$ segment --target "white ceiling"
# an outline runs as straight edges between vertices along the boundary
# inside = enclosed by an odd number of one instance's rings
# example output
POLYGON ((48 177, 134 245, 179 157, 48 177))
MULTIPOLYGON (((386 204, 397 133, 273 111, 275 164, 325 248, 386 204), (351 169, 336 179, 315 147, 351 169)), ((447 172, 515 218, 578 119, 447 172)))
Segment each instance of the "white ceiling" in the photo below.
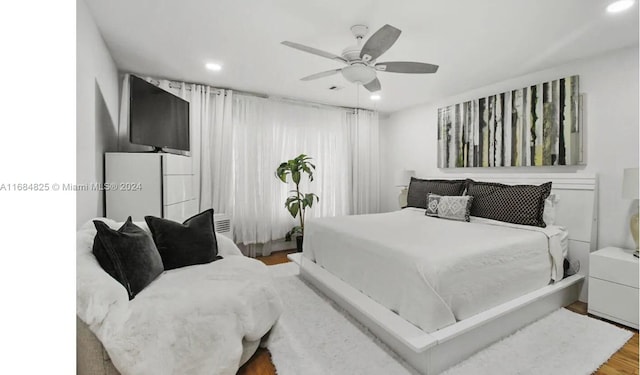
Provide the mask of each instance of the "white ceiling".
POLYGON ((233 89, 338 105, 374 108, 383 112, 394 111, 577 59, 624 47, 638 44, 638 4, 625 13, 613 15, 605 13, 608 0, 396 0, 271 0, 86 0, 119 70, 233 89), (409 75, 380 72, 378 76, 382 84, 382 101, 370 102, 368 92, 347 81, 340 75, 304 82, 299 78, 318 72, 343 67, 337 62, 301 52, 279 44, 283 39, 300 43, 340 55, 343 48, 356 43, 349 29, 353 24, 365 24, 370 28, 369 36, 386 22, 402 30, 401 38, 378 61, 419 61, 440 65, 439 72, 431 75, 409 75), (204 69, 205 62, 220 62, 224 69, 216 73, 204 69), (344 86, 338 91, 327 90, 331 85, 344 86))

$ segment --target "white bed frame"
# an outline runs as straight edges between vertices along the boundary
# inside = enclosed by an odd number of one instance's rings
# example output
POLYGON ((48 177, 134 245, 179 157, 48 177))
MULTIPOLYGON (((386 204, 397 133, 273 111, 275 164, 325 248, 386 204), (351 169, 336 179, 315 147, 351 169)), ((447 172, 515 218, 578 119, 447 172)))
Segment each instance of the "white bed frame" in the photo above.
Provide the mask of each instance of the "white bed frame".
POLYGON ((549 181, 553 182, 552 192, 560 199, 556 215, 556 224, 564 226, 569 230, 569 259, 579 261, 581 265, 579 273, 476 315, 430 334, 426 333, 338 278, 301 254, 291 254, 290 258, 300 265, 300 275, 341 306, 414 367, 425 375, 438 374, 494 342, 511 334, 530 323, 577 300, 586 300, 586 280, 589 253, 595 249, 597 237, 597 179, 595 175, 573 173, 535 174, 477 174, 459 174, 434 177, 440 179, 458 179, 471 178, 477 181, 499 182, 509 184, 539 184, 549 181))

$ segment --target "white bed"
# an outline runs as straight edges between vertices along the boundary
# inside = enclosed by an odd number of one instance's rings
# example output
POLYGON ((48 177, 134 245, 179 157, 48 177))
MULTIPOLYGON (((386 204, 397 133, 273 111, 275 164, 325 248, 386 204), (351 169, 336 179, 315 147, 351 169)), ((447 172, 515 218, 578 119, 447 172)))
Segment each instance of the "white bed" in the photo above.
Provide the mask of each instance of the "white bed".
POLYGON ((403 222, 423 213, 408 210, 392 214, 396 224, 376 223, 380 217, 373 215, 352 219, 364 222, 357 235, 348 218, 309 222, 305 229, 304 253, 289 256, 300 265, 300 275, 341 306, 423 374, 437 374, 485 347, 559 308, 586 298, 589 253, 595 249, 597 238, 597 179, 595 175, 576 173, 555 173, 471 174, 447 174, 448 179, 471 179, 509 184, 541 184, 552 180, 552 191, 560 201, 556 214, 556 223, 568 230, 554 233, 558 228, 539 229, 531 228, 524 235, 520 227, 517 235, 511 233, 515 242, 504 241, 504 234, 511 232, 509 224, 494 227, 480 222, 457 224, 484 229, 486 246, 474 235, 474 240, 455 235, 457 231, 443 228, 454 224, 440 218, 437 225, 446 236, 434 240, 430 234, 439 230, 424 228, 418 233, 403 226, 403 222), (506 262, 504 250, 520 252, 534 243, 535 250, 523 254, 536 259, 526 265, 506 262), (580 264, 579 273, 560 280, 560 264, 558 254, 567 255, 568 261, 580 264), (418 243, 431 240, 441 246, 432 257, 434 263, 415 256, 421 251, 418 243), (426 318, 410 304, 415 297, 436 312, 436 316, 426 318), (478 262, 491 271, 484 274, 488 279, 476 283, 471 281, 479 271, 472 266, 478 262), (407 284, 421 284, 429 296, 415 296, 417 289, 401 285, 401 279, 407 284), (527 269, 526 283, 521 280, 509 282, 515 276, 514 270, 527 269), (456 255, 446 251, 452 244, 460 249, 465 242, 474 244, 456 255), (406 253, 410 257, 399 260, 391 255, 392 249, 406 253), (495 241, 490 232, 502 233, 500 241, 495 241), (495 296, 485 294, 493 285, 495 296), (481 256, 486 250, 494 255, 481 256), (317 232, 326 232, 314 240, 317 232), (495 305, 482 312, 483 306, 495 305), (445 269, 451 276, 441 274, 445 269))
POLYGON ((557 225, 544 228, 510 224, 473 217, 469 223, 425 216, 425 209, 407 208, 400 211, 381 214, 349 216, 309 220, 305 229, 304 255, 347 283, 426 332, 432 332, 547 285, 553 280, 558 281, 562 278, 562 264, 567 251, 568 232, 557 225))

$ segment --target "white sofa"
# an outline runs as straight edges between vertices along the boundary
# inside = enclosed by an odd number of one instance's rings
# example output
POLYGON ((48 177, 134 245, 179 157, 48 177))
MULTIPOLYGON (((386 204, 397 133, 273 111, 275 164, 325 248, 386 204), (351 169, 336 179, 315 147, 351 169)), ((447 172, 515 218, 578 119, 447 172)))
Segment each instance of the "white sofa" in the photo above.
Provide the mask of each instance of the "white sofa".
MULTIPOLYGON (((166 271, 129 302, 126 289, 102 269, 91 251, 96 231, 92 222, 87 222, 77 233, 76 275, 77 295, 77 374, 84 374, 216 374, 232 374, 251 357, 282 312, 282 304, 265 265, 258 261, 243 256, 235 244, 225 236, 217 236, 219 255, 225 258, 208 264, 191 266, 166 271)), ((116 230, 121 224, 108 219, 99 218, 116 230)), ((146 223, 134 223, 148 231, 146 223)))

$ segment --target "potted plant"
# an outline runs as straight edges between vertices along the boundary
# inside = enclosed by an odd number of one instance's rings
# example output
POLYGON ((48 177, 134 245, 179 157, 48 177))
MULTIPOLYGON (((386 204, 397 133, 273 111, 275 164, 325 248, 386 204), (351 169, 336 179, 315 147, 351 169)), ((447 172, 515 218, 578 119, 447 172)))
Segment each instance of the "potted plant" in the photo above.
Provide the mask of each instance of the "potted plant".
POLYGON ((285 202, 285 206, 293 218, 299 217, 300 225, 294 227, 286 234, 285 239, 289 242, 293 236, 296 236, 296 243, 298 252, 302 251, 302 245, 304 233, 304 224, 306 213, 306 209, 312 207, 314 200, 319 201, 319 197, 313 193, 308 193, 304 194, 300 192, 300 183, 304 173, 306 174, 309 181, 313 181, 313 172, 316 166, 310 162, 312 158, 302 154, 295 158, 287 161, 280 164, 275 173, 276 177, 280 179, 283 183, 288 183, 287 176, 290 176, 295 186, 295 190, 290 190, 290 194, 285 202))

